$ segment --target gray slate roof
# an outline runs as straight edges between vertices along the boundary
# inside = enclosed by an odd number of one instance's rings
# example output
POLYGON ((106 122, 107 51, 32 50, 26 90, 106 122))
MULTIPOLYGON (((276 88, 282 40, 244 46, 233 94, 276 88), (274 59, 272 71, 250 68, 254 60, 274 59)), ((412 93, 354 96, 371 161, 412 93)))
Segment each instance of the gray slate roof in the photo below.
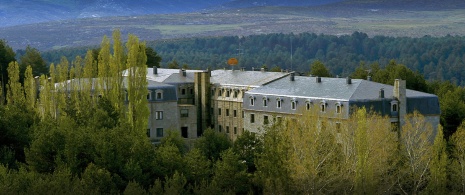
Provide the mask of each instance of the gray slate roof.
POLYGON ((253 71, 229 70, 215 70, 211 72, 211 78, 210 80, 212 84, 225 85, 245 86, 256 87, 263 85, 275 80, 284 77, 290 73, 272 72, 253 71))

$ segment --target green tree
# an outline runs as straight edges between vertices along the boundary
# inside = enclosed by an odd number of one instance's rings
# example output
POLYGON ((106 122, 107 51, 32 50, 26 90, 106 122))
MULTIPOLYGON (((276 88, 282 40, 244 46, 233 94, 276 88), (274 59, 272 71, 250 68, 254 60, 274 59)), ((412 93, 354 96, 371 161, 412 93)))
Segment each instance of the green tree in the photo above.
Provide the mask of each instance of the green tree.
POLYGON ((462 123, 458 128, 456 132, 451 136, 450 140, 452 147, 453 145, 451 156, 454 157, 450 159, 452 160, 451 167, 452 172, 451 176, 451 180, 452 180, 450 183, 455 191, 459 193, 465 193, 465 139, 463 139, 465 136, 465 123, 462 123))
POLYGON ((207 129, 203 134, 195 143, 194 147, 200 150, 204 156, 205 155, 210 161, 214 162, 220 158, 220 156, 221 152, 231 147, 231 144, 227 137, 223 134, 215 131, 212 129, 207 129))
POLYGON ((263 144, 261 139, 255 133, 247 131, 244 131, 236 140, 233 144, 233 152, 238 155, 239 159, 243 161, 247 166, 247 172, 252 173, 256 171, 255 160, 258 156, 258 155, 262 153, 263 149, 263 144))
POLYGON ((231 149, 227 149, 221 153, 221 160, 216 161, 214 168, 214 173, 213 180, 223 192, 232 192, 236 194, 245 194, 249 191, 251 186, 247 172, 247 166, 239 160, 239 158, 231 149))
POLYGON ((168 69, 179 69, 179 65, 177 61, 175 60, 174 60, 168 63, 168 69))
MULTIPOLYGON (((15 61, 15 55, 16 55, 11 47, 6 44, 8 43, 4 40, 0 40, 0 80, 1 84, 0 86, 3 91, 2 91, 0 95, 5 95, 6 93, 6 86, 8 83, 8 73, 7 69, 10 63, 14 61, 15 61)), ((0 100, 5 100, 3 96, 1 98, 0 96, 0 100)))
POLYGON ((314 61, 310 66, 310 75, 322 77, 332 77, 331 73, 329 71, 324 65, 321 61, 317 60, 318 61, 314 61))
POLYGON ((160 64, 162 60, 161 56, 159 56, 157 52, 151 47, 146 47, 147 62, 147 66, 150 67, 156 67, 160 68, 161 67, 160 64))
POLYGON ((428 183, 428 189, 431 194, 437 193, 438 194, 448 194, 447 187, 448 180, 447 177, 447 168, 449 164, 449 160, 448 155, 446 151, 447 143, 442 132, 442 128, 439 126, 434 142, 432 150, 432 155, 431 153, 432 159, 430 165, 430 169, 431 177, 428 183))
POLYGON ((36 49, 29 46, 28 45, 25 51, 25 54, 20 57, 20 68, 21 72, 25 71, 27 66, 31 66, 33 71, 32 74, 34 76, 39 76, 43 74, 47 74, 48 73, 48 69, 47 65, 45 61, 42 57, 40 52, 36 49))

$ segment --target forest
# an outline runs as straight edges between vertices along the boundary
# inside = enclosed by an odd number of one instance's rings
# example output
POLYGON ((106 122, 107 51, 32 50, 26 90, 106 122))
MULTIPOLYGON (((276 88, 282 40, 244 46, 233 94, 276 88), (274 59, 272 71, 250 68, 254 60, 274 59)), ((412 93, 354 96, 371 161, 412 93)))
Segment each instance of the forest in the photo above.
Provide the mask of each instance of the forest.
MULTIPOLYGON (((169 63, 175 61, 180 64, 185 64, 194 69, 215 69, 227 67, 226 60, 232 57, 239 57, 239 66, 244 67, 250 70, 252 67, 259 68, 265 65, 270 69, 274 67, 308 73, 310 64, 318 60, 324 63, 333 75, 348 76, 363 62, 367 64, 377 63, 384 67, 393 59, 399 63, 404 64, 410 69, 423 75, 426 80, 431 81, 437 80, 442 81, 448 80, 455 84, 463 86, 465 78, 465 37, 459 36, 450 36, 438 37, 426 36, 418 38, 377 36, 371 37, 361 32, 354 32, 353 34, 340 36, 310 33, 292 34, 277 34, 255 35, 241 37, 235 36, 178 39, 154 41, 148 41, 147 45, 155 50, 162 58, 162 66, 167 68, 169 63)), ((78 55, 84 55, 89 47, 69 48, 42 52, 44 59, 49 62, 59 62, 62 56, 72 59, 78 55)), ((96 46, 91 49, 99 48, 96 46)))
MULTIPOLYGON (((374 81, 391 84, 393 78, 406 79, 408 88, 437 94, 440 99, 442 127, 435 128, 424 121, 424 117, 417 113, 407 116, 401 131, 391 131, 389 119, 361 108, 338 127, 329 119, 312 112, 304 113, 298 120, 289 118, 262 127, 263 134, 244 133, 233 143, 223 134, 207 128, 199 139, 188 143, 174 130, 162 139, 160 144, 154 145, 147 139, 146 130, 148 114, 145 77, 149 61, 158 62, 163 55, 147 48, 147 44, 130 34, 127 42, 123 44, 120 31, 115 31, 111 39, 104 37, 98 50, 89 50, 81 57, 70 58, 64 57, 44 69, 44 62, 38 50, 28 47, 16 63, 16 54, 4 41, 0 42, 0 61, 2 76, 0 114, 0 194, 275 194, 385 194, 434 194, 465 193, 465 129, 465 88, 448 81, 426 81, 420 73, 395 60, 389 60, 383 67, 377 62, 357 64, 352 72, 346 73, 353 78, 366 78, 370 75, 374 81), (121 73, 124 69, 129 71, 127 78, 123 78, 121 73), (40 90, 37 95, 35 82, 38 78, 40 90), (126 92, 128 96, 128 104, 122 103, 126 92)), ((309 74, 323 76, 334 76, 334 72, 325 61, 316 60, 308 63, 309 74)))

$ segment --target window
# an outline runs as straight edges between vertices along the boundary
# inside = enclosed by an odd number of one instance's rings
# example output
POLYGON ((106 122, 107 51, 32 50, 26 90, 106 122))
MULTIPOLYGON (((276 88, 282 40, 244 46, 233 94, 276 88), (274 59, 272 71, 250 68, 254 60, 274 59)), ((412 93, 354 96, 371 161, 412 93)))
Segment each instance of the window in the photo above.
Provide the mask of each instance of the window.
POLYGON ((229 116, 229 109, 226 109, 226 116, 229 116))
POLYGON ((218 97, 221 97, 222 95, 222 90, 220 89, 218 89, 218 97))
POLYGON ((237 110, 233 110, 233 117, 237 117, 237 110))
POLYGON ((214 96, 215 92, 215 89, 212 89, 211 92, 211 96, 214 96))
POLYGON ((188 117, 189 113, 188 115, 188 109, 181 109, 180 112, 181 117, 188 117))
POLYGON ((254 123, 255 122, 255 118, 254 114, 250 114, 250 123, 254 123))
POLYGON ((277 108, 281 108, 282 104, 282 100, 283 99, 279 98, 277 100, 277 108))
POLYGON ((156 99, 159 100, 163 99, 163 95, 162 92, 157 92, 156 95, 156 99))
POLYGON ((156 111, 155 115, 156 114, 155 116, 156 120, 162 120, 163 118, 163 111, 156 111))
POLYGON ((296 101, 292 101, 291 104, 291 109, 294 110, 296 109, 296 101))
POLYGON ((237 98, 238 95, 238 91, 236 90, 234 90, 233 98, 237 98))
POLYGON ((320 111, 322 112, 326 112, 326 103, 324 102, 323 101, 320 105, 320 111))
POLYGON ((282 117, 281 116, 277 116, 276 118, 276 122, 279 123, 283 122, 282 121, 282 117))
POLYGON ((150 137, 151 133, 150 135, 150 129, 147 129, 146 133, 147 137, 150 137))
POLYGON ((310 102, 306 102, 306 110, 310 110, 310 106, 311 108, 310 102))
POLYGON ((245 116, 245 114, 243 110, 242 112, 242 118, 246 117, 245 116))
POLYGON ((147 95, 147 100, 151 100, 152 98, 152 93, 151 92, 153 91, 149 91, 147 95))
POLYGON ((188 127, 181 127, 181 136, 184 138, 188 138, 188 127))
POLYGON ((226 126, 226 133, 229 133, 229 126, 226 126))
POLYGON ((336 113, 339 114, 340 114, 342 110, 341 109, 341 105, 337 104, 339 105, 336 105, 336 113))
POLYGON ((186 89, 182 88, 181 90, 181 94, 184 95, 186 94, 186 89))
POLYGON ((163 137, 163 128, 156 128, 156 136, 159 137, 163 137))
POLYGON ((250 106, 254 106, 254 99, 255 101, 254 97, 250 97, 250 106))
POLYGON ((220 117, 221 113, 221 108, 218 108, 218 114, 220 117))
POLYGON ((263 122, 264 126, 265 125, 269 124, 269 117, 266 115, 264 115, 263 122))
POLYGON ((263 106, 266 107, 267 107, 267 98, 264 98, 263 101, 263 106))
POLYGON ((396 103, 392 105, 392 112, 397 112, 398 111, 398 107, 397 103, 396 103))
POLYGON ((234 127, 234 134, 237 134, 237 127, 234 127))
POLYGON ((222 125, 219 125, 219 129, 218 127, 220 133, 221 131, 222 133, 222 125))
POLYGON ((192 88, 190 88, 190 94, 194 94, 194 89, 192 88))
POLYGON ((226 90, 226 97, 230 97, 230 90, 226 90))

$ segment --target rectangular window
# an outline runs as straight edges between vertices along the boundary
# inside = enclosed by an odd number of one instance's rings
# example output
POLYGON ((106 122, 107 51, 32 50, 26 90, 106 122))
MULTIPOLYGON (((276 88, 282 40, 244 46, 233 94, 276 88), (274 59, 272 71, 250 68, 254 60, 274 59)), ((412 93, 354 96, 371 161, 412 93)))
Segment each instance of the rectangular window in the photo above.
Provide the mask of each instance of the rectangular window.
POLYGON ((263 106, 266 107, 267 107, 267 99, 264 99, 263 102, 263 106))
POLYGON ((147 100, 151 100, 152 99, 151 96, 151 91, 149 91, 147 95, 147 100))
POLYGON ((297 102, 293 101, 291 103, 291 109, 294 110, 296 109, 296 103, 297 102))
POLYGON ((222 133, 222 125, 219 125, 218 129, 220 133, 221 131, 222 133))
POLYGON ((237 110, 233 110, 233 117, 237 117, 237 110))
POLYGON ((190 90, 190 94, 194 94, 194 89, 191 88, 190 90))
POLYGON ((242 112, 242 118, 246 117, 245 116, 245 114, 243 110, 242 112))
POLYGON ((222 95, 222 90, 220 88, 218 91, 218 97, 221 97, 222 95))
POLYGON ((151 133, 150 134, 150 129, 147 129, 146 133, 147 137, 150 137, 151 133))
POLYGON ((255 122, 255 118, 254 114, 250 114, 250 123, 254 123, 255 122))
POLYGON ((221 113, 221 108, 218 108, 218 114, 220 117, 221 113))
POLYGON ((230 97, 230 91, 228 90, 226 90, 226 97, 230 97))
POLYGON ((226 116, 229 116, 229 109, 226 109, 226 116))
POLYGON ((254 106, 254 98, 250 98, 250 106, 254 106))
POLYGON ((269 117, 266 115, 264 115, 263 122, 264 126, 265 125, 269 124, 269 117))
POLYGON ((336 113, 340 114, 341 112, 341 107, 342 106, 338 105, 336 107, 336 113))
POLYGON ((156 114, 155 116, 157 121, 158 120, 162 120, 163 118, 163 111, 156 111, 155 115, 156 114))
POLYGON ((181 136, 184 138, 188 138, 188 127, 181 127, 181 136))
POLYGON ((237 98, 238 94, 237 90, 236 92, 235 90, 234 93, 233 98, 237 98))
POLYGON ((157 92, 156 95, 156 99, 159 100, 163 99, 162 94, 161 92, 157 92))
POLYGON ((181 109, 180 112, 181 117, 188 117, 188 109, 181 109))
POLYGON ((234 127, 234 134, 237 134, 237 127, 234 127))
POLYGON ((182 88, 184 89, 181 89, 181 94, 184 95, 186 94, 186 89, 182 88))
POLYGON ((229 133, 229 126, 226 126, 226 133, 229 133))
POLYGON ((158 128, 157 127, 156 132, 157 137, 163 137, 163 128, 158 128))

